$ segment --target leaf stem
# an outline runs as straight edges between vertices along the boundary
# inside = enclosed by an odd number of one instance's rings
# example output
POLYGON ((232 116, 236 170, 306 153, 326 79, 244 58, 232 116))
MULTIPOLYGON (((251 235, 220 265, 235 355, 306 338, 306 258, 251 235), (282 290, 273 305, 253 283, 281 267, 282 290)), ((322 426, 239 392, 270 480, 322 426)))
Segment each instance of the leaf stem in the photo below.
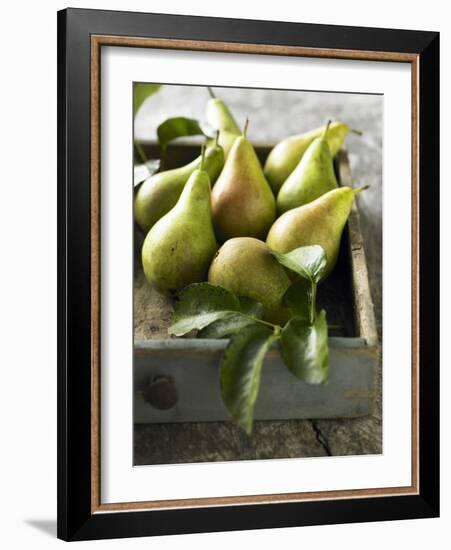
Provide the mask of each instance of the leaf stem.
POLYGON ((316 301, 317 288, 317 284, 313 281, 311 281, 310 303, 310 323, 313 325, 315 321, 316 301))
POLYGON ((279 325, 271 323, 250 315, 240 312, 239 312, 242 316, 255 322, 257 322, 267 326, 273 329, 276 337, 278 337, 282 330, 282 327, 279 325))
POLYGON ((209 93, 211 98, 214 99, 216 98, 216 96, 213 91, 211 87, 207 86, 207 89, 209 93))
POLYGON ((274 329, 275 331, 279 331, 281 330, 281 326, 280 325, 276 325, 271 323, 257 318, 246 314, 241 313, 241 315, 245 316, 247 318, 265 325, 270 327, 274 329))
POLYGON ((140 157, 144 164, 148 163, 148 159, 144 152, 144 151, 141 146, 138 142, 135 142, 135 146, 138 153, 140 157))

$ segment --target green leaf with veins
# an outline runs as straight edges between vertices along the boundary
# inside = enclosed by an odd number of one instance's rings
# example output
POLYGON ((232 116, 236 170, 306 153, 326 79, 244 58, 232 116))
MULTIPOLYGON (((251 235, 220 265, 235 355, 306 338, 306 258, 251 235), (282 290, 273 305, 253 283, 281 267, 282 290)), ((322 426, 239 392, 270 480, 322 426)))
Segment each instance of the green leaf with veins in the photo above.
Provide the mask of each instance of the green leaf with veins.
POLYGON ((288 288, 282 298, 282 304, 289 310, 291 315, 309 322, 311 309, 311 283, 303 278, 299 278, 288 288))
POLYGON ((300 247, 287 253, 281 253, 272 251, 273 255, 282 265, 300 275, 304 278, 312 282, 317 283, 320 281, 327 264, 326 254, 323 248, 318 245, 314 245, 310 246, 300 247))
POLYGON ((244 328, 257 322, 255 319, 246 316, 239 312, 236 313, 230 312, 230 315, 226 315, 207 326, 198 332, 197 338, 202 339, 219 339, 228 337, 244 328))
POLYGON ((295 317, 291 319, 283 329, 281 335, 281 343, 283 359, 287 367, 300 379, 309 384, 318 384, 327 382, 329 375, 328 329, 325 310, 321 310, 316 316, 314 323, 310 324, 307 320, 295 317))
POLYGON ((218 320, 207 326, 198 332, 197 338, 203 339, 225 338, 247 326, 254 324, 264 316, 264 308, 262 304, 256 301, 246 297, 238 297, 240 304, 240 312, 233 313, 218 320))
POLYGON ((265 356, 276 336, 273 329, 259 324, 255 324, 244 328, 232 336, 221 361, 221 375, 220 373, 222 399, 233 419, 249 434, 252 430, 254 408, 260 385, 260 378, 265 356))
POLYGON ((195 329, 199 330, 218 320, 240 311, 240 302, 236 296, 224 288, 206 283, 195 283, 183 289, 178 296, 179 300, 174 307, 174 322, 168 330, 170 334, 180 336, 189 332, 195 329))
POLYGON ((264 306, 259 302, 255 300, 248 297, 242 296, 237 296, 240 303, 240 311, 244 314, 258 319, 262 319, 264 314, 264 306))

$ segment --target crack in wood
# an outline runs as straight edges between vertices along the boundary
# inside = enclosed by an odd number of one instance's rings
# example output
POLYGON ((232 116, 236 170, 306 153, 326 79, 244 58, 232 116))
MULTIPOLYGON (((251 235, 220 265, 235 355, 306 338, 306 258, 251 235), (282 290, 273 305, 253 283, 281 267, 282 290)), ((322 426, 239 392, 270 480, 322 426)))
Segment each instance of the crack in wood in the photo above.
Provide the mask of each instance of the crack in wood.
POLYGON ((333 456, 330 447, 326 438, 323 433, 322 433, 315 420, 310 420, 310 422, 315 433, 317 441, 322 447, 327 455, 328 456, 333 456))

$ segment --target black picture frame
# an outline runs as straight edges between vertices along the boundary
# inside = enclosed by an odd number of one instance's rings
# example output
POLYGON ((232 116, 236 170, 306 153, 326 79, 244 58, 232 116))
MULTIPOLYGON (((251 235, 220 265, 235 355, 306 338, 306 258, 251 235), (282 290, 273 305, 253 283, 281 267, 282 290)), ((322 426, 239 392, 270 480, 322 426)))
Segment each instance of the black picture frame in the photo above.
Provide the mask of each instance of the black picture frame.
POLYGON ((76 9, 68 9, 58 12, 58 537, 67 540, 79 540, 268 528, 435 517, 439 516, 439 33, 431 32, 185 16, 76 9), (104 35, 303 47, 349 51, 394 52, 417 55, 418 59, 418 123, 419 261, 418 314, 419 332, 419 491, 417 495, 391 496, 194 508, 97 513, 92 511, 92 460, 91 421, 91 189, 90 185, 91 171, 91 35, 104 35))

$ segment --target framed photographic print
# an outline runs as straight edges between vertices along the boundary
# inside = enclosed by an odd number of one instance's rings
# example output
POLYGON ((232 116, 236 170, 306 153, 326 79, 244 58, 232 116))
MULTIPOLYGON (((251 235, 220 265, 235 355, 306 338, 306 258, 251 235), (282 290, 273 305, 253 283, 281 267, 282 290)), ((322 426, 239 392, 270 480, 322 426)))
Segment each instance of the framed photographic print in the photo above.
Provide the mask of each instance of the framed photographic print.
POLYGON ((431 32, 70 9, 58 13, 58 198, 59 204, 58 537, 76 540, 431 517, 439 515, 438 266, 439 34, 431 32))

